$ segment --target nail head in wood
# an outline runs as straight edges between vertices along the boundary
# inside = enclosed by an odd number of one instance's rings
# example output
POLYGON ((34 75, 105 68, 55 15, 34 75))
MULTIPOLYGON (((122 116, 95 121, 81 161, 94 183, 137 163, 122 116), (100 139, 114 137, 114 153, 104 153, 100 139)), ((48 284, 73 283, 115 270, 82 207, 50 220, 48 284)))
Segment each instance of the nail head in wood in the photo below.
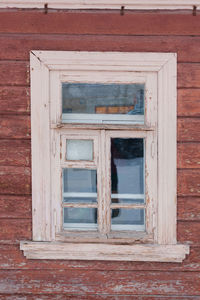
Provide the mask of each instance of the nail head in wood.
POLYGON ((44 5, 44 13, 47 14, 48 12, 48 4, 46 2, 44 5))
POLYGON ((196 16, 197 14, 197 7, 195 6, 193 6, 193 16, 196 16))
POLYGON ((122 6, 121 5, 120 15, 123 16, 124 14, 124 8, 126 7, 122 6))

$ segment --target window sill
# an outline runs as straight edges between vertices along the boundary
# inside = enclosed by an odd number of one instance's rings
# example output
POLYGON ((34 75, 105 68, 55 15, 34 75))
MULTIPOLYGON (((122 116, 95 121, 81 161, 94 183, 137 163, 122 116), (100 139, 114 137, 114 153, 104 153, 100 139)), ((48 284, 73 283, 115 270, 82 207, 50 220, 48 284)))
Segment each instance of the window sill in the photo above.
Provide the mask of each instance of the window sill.
POLYGON ((101 260, 124 261, 143 261, 166 262, 182 262, 189 253, 189 246, 181 244, 171 245, 154 245, 150 244, 142 245, 124 245, 102 244, 65 243, 51 242, 40 242, 22 241, 20 244, 20 249, 24 251, 24 255, 29 259, 56 259, 79 260, 101 260))

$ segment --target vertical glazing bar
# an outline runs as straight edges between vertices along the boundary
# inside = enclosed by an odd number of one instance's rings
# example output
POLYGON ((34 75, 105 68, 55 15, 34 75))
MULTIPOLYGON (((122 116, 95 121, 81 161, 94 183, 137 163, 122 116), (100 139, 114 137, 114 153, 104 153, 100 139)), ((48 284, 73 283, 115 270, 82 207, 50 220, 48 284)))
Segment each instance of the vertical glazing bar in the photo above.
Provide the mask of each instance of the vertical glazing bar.
POLYGON ((108 207, 109 203, 107 200, 107 196, 108 192, 106 193, 107 188, 108 184, 108 176, 106 167, 107 167, 109 163, 108 160, 109 159, 108 154, 106 147, 106 135, 105 130, 100 131, 99 152, 98 173, 98 178, 101 180, 98 180, 98 216, 99 230, 100 234, 103 238, 107 238, 107 235, 109 231, 110 222, 109 209, 108 207))

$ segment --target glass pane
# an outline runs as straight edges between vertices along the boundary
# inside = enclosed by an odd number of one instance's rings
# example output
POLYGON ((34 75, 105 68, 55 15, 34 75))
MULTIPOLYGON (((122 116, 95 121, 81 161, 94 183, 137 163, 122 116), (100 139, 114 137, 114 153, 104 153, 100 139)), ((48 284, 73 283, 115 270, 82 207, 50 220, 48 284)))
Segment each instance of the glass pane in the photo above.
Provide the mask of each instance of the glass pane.
POLYGON ((140 123, 144 123, 144 84, 118 84, 84 83, 62 83, 62 105, 63 121, 72 120, 73 118, 77 118, 77 122, 80 122, 79 118, 83 119, 85 113, 85 122, 88 122, 88 118, 93 118, 93 121, 103 120, 105 121, 114 120, 118 121, 127 120, 131 121, 136 120, 140 123))
POLYGON ((126 209, 119 208, 115 209, 112 209, 111 212, 111 230, 133 230, 144 231, 145 229, 145 214, 144 209, 126 209))
POLYGON ((93 141, 91 140, 81 140, 69 139, 67 140, 66 141, 66 159, 69 160, 85 160, 90 161, 88 160, 93 160, 93 141))
POLYGON ((145 203, 144 186, 144 140, 141 138, 112 138, 111 141, 111 195, 112 203, 145 203))
POLYGON ((64 216, 64 227, 65 229, 78 230, 93 230, 97 229, 97 209, 95 208, 64 208, 64 212, 63 210, 64 216))
POLYGON ((63 169, 63 202, 74 203, 80 202, 83 203, 83 202, 87 203, 96 202, 97 200, 97 174, 96 170, 81 169, 71 168, 67 168, 63 169))

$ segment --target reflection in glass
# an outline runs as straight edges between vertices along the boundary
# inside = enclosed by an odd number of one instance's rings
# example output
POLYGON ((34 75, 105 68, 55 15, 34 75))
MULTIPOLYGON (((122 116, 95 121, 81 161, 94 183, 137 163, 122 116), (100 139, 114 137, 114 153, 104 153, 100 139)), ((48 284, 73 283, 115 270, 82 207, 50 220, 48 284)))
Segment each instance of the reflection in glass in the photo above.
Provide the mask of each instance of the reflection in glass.
POLYGON ((78 230, 93 230, 97 229, 97 209, 95 208, 64 208, 64 212, 63 210, 64 216, 64 227, 65 229, 78 230))
POLYGON ((144 140, 141 138, 112 138, 111 141, 111 195, 112 203, 140 203, 140 204, 145 202, 144 189, 144 140))
POLYGON ((112 215, 111 226, 111 230, 133 230, 144 231, 145 229, 145 214, 144 209, 133 209, 119 208, 118 210, 117 208, 118 214, 116 215, 114 211, 117 209, 112 209, 111 212, 112 210, 111 217, 112 215))
POLYGON ((117 114, 140 115, 144 115, 144 84, 114 84, 92 83, 62 83, 62 110, 63 114, 117 114))
POLYGON ((81 140, 71 139, 67 139, 66 142, 66 159, 69 160, 84 160, 89 161, 93 160, 93 141, 91 140, 81 140))
POLYGON ((76 203, 78 202, 83 203, 87 203, 96 202, 97 200, 97 174, 96 170, 81 169, 71 168, 67 168, 63 169, 63 202, 67 202, 76 203))

